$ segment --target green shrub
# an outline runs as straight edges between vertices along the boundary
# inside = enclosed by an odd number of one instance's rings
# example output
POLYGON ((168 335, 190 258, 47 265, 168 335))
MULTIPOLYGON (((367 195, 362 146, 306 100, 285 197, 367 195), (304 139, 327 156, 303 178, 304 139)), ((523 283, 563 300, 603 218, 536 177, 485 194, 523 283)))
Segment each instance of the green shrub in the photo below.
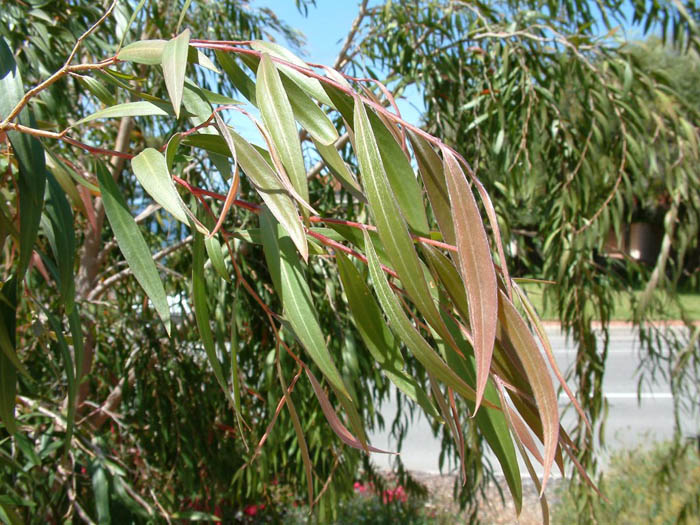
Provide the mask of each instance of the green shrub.
MULTIPOLYGON (((611 459, 610 468, 601 479, 600 489, 609 502, 599 499, 595 504, 594 513, 598 525, 669 525, 698 523, 700 515, 700 456, 694 447, 663 444, 650 448, 640 448, 615 454, 611 459)), ((559 494, 560 500, 553 509, 553 523, 558 524, 576 523, 579 510, 570 492, 563 488, 559 494)))

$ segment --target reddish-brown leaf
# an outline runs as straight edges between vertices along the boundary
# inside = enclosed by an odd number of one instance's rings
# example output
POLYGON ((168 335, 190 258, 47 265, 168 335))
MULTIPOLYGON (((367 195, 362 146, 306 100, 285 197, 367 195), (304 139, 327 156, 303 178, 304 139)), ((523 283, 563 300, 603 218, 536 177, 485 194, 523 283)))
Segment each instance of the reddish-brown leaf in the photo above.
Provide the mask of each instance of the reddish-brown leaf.
POLYGON ((543 492, 556 456, 559 433, 559 420, 557 396, 546 364, 533 337, 526 324, 504 292, 499 291, 499 319, 501 324, 520 360, 533 393, 542 425, 544 449, 543 460, 543 479, 541 492, 543 492))
POLYGON ((369 445, 365 448, 362 444, 343 424, 338 417, 325 392, 311 371, 306 366, 305 370, 321 406, 323 412, 329 424, 338 437, 346 444, 354 448, 371 452, 390 454, 396 454, 398 453, 381 450, 369 445))
POLYGON ((488 379, 493 352, 498 316, 498 291, 495 271, 488 240, 475 198, 456 158, 447 148, 442 147, 445 173, 455 233, 455 240, 458 251, 459 267, 469 300, 468 308, 474 343, 474 350, 477 366, 476 403, 475 412, 479 408, 488 379))

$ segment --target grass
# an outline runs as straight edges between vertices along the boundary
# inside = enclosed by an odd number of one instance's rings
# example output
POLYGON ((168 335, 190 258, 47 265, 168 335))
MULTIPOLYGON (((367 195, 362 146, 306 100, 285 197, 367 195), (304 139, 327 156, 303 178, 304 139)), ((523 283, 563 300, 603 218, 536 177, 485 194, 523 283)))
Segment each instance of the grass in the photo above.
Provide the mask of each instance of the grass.
MULTIPOLYGON (((544 305, 544 286, 557 286, 533 283, 526 283, 522 285, 536 309, 540 314, 543 320, 558 320, 556 306, 550 300, 544 305)), ((611 319, 615 321, 632 321, 633 311, 629 293, 618 293, 615 297, 611 319)), ((700 320, 700 294, 688 293, 680 293, 679 298, 680 305, 691 319, 700 320)), ((657 295, 663 305, 663 313, 658 316, 656 320, 676 320, 681 318, 681 311, 678 304, 670 300, 668 296, 659 291, 657 295)), ((635 290, 634 294, 638 296, 641 292, 635 290)))

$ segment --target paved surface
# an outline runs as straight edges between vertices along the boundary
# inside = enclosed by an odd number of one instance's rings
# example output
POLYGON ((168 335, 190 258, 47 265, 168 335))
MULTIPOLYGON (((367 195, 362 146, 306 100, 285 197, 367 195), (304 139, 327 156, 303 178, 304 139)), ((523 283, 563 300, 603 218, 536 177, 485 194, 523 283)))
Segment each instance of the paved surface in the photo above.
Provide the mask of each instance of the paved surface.
MULTIPOLYGON (((616 449, 627 448, 652 441, 670 438, 673 432, 672 400, 668 383, 661 380, 654 385, 644 384, 638 399, 638 368, 640 361, 635 334, 626 326, 612 328, 603 388, 607 399, 609 412, 605 429, 606 449, 602 451, 604 455, 616 449)), ((425 417, 419 416, 412 423, 402 446, 401 458, 408 469, 431 473, 439 473, 440 438, 435 438, 425 417)), ((547 329, 557 363, 564 374, 572 365, 575 358, 574 346, 560 334, 558 327, 552 326, 547 329)), ((370 434, 370 440, 373 445, 386 450, 396 450, 396 444, 387 431, 370 434)), ((560 398, 560 408, 565 411, 562 419, 564 428, 571 429, 575 411, 569 405, 567 396, 563 394, 560 398)), ((389 427, 396 412, 395 399, 381 407, 381 412, 389 427)), ((373 453, 373 459, 378 466, 388 468, 392 457, 373 453)), ((696 433, 700 427, 700 415, 693 421, 686 421, 685 430, 689 433, 696 433)), ((489 455, 497 468, 498 464, 494 456, 489 455)))

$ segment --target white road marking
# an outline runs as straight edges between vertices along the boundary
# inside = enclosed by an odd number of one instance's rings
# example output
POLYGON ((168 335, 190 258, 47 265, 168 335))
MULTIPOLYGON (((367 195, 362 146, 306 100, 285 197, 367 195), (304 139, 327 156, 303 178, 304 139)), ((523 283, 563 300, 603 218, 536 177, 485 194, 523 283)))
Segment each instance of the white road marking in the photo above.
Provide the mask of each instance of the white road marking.
MULTIPOLYGON (((611 393, 605 393, 604 396, 608 399, 673 399, 673 395, 669 392, 643 392, 639 394, 635 392, 616 392, 611 393)), ((561 399, 567 400, 568 396, 565 392, 561 392, 558 397, 561 399)))

